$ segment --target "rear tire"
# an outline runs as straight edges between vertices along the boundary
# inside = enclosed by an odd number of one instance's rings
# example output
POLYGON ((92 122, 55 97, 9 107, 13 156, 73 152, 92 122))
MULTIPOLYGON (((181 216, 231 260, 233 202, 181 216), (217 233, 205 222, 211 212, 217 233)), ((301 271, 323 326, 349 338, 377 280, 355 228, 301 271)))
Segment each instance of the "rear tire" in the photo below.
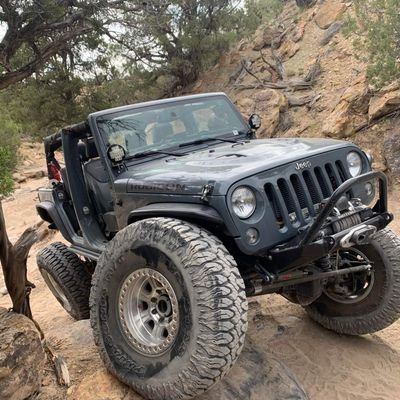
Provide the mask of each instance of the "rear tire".
POLYGON ((55 242, 40 251, 37 255, 37 262, 40 272, 47 285, 57 300, 63 307, 74 319, 79 320, 88 319, 90 316, 89 301, 91 281, 91 275, 86 265, 77 255, 72 252, 61 242, 55 242))
POLYGON ((325 293, 305 309, 311 318, 326 328, 341 334, 360 335, 372 333, 384 329, 396 321, 400 316, 400 240, 391 230, 385 229, 375 234, 369 245, 358 246, 353 249, 362 253, 371 261, 373 268, 373 277, 369 279, 371 287, 366 286, 360 290, 359 300, 352 298, 347 301, 341 301, 339 296, 335 302, 335 295, 325 293))
POLYGON ((207 390, 225 375, 234 364, 243 346, 247 327, 247 303, 243 281, 233 258, 217 238, 194 225, 170 218, 152 218, 135 223, 120 231, 109 244, 101 256, 94 274, 90 301, 91 305, 91 319, 95 340, 106 367, 119 379, 140 393, 143 397, 154 400, 166 400, 189 399, 207 390))

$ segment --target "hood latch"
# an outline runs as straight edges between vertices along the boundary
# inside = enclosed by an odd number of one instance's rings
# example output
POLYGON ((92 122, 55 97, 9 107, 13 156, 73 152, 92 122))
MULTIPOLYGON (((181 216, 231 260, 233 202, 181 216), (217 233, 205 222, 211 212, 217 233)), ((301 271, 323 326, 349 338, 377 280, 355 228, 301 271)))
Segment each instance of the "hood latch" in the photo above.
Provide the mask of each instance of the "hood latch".
POLYGON ((209 201, 208 198, 212 193, 214 188, 214 186, 210 181, 208 184, 203 187, 202 192, 201 200, 205 202, 207 202, 209 201))

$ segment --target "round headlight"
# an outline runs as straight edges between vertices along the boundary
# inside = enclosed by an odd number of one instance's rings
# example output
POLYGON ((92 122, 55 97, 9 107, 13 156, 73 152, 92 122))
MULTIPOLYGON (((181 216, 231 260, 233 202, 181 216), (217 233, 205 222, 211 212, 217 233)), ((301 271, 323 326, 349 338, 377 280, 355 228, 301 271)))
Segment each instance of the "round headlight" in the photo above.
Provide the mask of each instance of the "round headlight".
POLYGON ((347 156, 347 160, 349 171, 352 177, 355 177, 361 174, 362 170, 362 161, 361 157, 358 153, 354 152, 350 152, 347 156))
POLYGON ((256 208, 256 199, 255 195, 253 191, 247 187, 242 186, 235 189, 231 196, 231 200, 232 208, 234 212, 238 217, 242 219, 246 219, 250 217, 254 212, 256 208))

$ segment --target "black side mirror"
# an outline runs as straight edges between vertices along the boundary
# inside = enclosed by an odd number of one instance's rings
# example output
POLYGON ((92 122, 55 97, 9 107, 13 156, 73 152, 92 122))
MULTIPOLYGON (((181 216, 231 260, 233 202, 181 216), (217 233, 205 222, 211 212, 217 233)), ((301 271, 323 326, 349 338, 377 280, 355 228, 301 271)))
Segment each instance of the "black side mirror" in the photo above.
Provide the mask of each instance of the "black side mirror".
POLYGON ((256 114, 252 114, 249 118, 248 122, 252 130, 257 130, 261 127, 261 123, 262 121, 260 115, 256 114))

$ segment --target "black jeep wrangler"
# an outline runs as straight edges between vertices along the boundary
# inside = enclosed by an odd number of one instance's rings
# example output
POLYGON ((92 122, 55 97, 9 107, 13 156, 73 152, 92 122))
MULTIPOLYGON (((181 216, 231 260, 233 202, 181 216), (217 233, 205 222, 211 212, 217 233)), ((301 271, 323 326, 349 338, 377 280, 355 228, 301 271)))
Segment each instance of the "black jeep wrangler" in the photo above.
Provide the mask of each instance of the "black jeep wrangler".
POLYGON ((96 343, 107 367, 114 375, 149 399, 189 399, 208 389, 229 371, 242 350, 247 326, 247 297, 276 293, 303 307, 310 317, 325 327, 342 334, 360 335, 382 330, 400 317, 400 242, 396 235, 385 227, 394 219, 387 209, 387 185, 384 173, 371 171, 371 157, 349 142, 320 139, 255 139, 255 131, 260 125, 260 118, 254 114, 246 121, 223 93, 211 93, 138 104, 92 113, 84 123, 68 127, 44 140, 51 187, 40 189, 37 210, 41 218, 60 231, 70 246, 55 242, 38 253, 38 265, 47 284, 60 303, 76 319, 90 318, 96 343), (64 153, 65 168, 60 168, 54 154, 60 147, 64 153))

